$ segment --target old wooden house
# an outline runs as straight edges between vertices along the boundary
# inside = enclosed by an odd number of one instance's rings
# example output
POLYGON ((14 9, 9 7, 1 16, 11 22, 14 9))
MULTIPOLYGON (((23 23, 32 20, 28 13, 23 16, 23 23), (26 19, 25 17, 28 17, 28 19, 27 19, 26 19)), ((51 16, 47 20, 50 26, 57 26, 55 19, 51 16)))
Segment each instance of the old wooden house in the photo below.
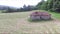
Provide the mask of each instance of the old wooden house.
POLYGON ((32 12, 34 13, 30 14, 30 19, 35 20, 43 20, 41 19, 46 20, 51 19, 51 14, 50 14, 47 12, 32 12))

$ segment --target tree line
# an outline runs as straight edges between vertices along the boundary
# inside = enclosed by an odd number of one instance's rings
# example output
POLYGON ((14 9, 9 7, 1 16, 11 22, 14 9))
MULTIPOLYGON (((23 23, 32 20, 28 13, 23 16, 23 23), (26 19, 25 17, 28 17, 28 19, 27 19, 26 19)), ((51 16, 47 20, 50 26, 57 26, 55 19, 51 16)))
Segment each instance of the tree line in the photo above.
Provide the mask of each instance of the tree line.
POLYGON ((46 0, 42 0, 35 6, 27 5, 29 6, 24 5, 23 7, 17 9, 8 7, 6 11, 3 12, 24 12, 22 11, 26 12, 25 11, 37 10, 37 9, 41 10, 45 10, 53 12, 57 12, 60 13, 60 0, 50 0, 44 1, 46 0))
POLYGON ((46 0, 48 1, 40 0, 42 1, 37 4, 38 9, 47 10, 54 12, 60 12, 60 0, 46 0))
POLYGON ((1 11, 5 13, 17 12, 23 12, 24 10, 24 12, 33 10, 37 10, 37 7, 35 6, 27 5, 29 6, 24 5, 23 7, 19 8, 15 8, 11 7, 13 8, 9 7, 8 7, 6 11, 1 11))

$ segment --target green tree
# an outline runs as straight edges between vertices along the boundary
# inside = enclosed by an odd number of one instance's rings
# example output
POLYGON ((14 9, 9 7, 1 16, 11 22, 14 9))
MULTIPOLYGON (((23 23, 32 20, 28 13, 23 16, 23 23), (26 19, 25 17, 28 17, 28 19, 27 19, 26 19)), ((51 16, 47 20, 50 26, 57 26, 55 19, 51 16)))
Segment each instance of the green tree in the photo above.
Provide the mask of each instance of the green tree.
POLYGON ((45 1, 43 0, 40 1, 42 2, 39 2, 37 6, 39 10, 40 9, 43 9, 43 5, 45 1))
POLYGON ((42 1, 38 3, 37 7, 40 9, 49 10, 50 10, 54 11, 60 9, 60 0, 46 0, 48 1, 43 1, 42 3, 42 1), (58 8, 59 9, 57 9, 57 8, 58 8))

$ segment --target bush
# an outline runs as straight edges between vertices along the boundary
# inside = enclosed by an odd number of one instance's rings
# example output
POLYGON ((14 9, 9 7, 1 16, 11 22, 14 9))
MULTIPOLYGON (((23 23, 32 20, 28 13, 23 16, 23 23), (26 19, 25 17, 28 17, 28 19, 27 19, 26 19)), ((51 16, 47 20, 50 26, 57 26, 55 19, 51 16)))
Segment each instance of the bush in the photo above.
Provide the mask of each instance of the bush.
POLYGON ((49 9, 50 12, 54 12, 56 10, 52 9, 49 9))
POLYGON ((8 11, 6 10, 1 10, 1 13, 6 13, 8 11))
POLYGON ((56 10, 55 8, 55 12, 60 13, 60 8, 57 8, 56 10))

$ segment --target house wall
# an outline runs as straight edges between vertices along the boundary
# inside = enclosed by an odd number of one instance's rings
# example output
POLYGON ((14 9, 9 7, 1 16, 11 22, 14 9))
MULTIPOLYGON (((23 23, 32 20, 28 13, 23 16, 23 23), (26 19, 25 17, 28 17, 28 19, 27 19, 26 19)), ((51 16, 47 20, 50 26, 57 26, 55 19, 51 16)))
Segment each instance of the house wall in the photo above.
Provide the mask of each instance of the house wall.
POLYGON ((51 18, 51 16, 41 16, 41 19, 43 19, 47 20, 51 18))
POLYGON ((31 16, 30 18, 33 20, 40 20, 41 19, 40 16, 31 16))

